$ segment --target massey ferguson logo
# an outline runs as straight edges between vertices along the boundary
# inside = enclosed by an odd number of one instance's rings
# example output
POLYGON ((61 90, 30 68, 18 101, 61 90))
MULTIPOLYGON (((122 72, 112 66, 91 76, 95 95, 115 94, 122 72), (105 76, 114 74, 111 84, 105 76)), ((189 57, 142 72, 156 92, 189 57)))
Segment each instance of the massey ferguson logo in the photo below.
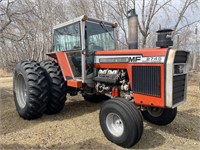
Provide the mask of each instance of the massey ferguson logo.
POLYGON ((129 57, 129 63, 140 62, 142 62, 142 56, 131 56, 133 57, 129 57))
POLYGON ((145 56, 147 57, 140 55, 126 55, 122 56, 95 56, 95 58, 94 62, 97 63, 164 63, 165 59, 165 57, 163 56, 145 56))
POLYGON ((131 63, 141 63, 139 62, 148 63, 163 63, 165 59, 165 57, 161 56, 156 57, 158 56, 153 57, 155 56, 151 57, 152 56, 148 57, 144 57, 141 55, 133 55, 135 56, 128 57, 128 62, 131 63))

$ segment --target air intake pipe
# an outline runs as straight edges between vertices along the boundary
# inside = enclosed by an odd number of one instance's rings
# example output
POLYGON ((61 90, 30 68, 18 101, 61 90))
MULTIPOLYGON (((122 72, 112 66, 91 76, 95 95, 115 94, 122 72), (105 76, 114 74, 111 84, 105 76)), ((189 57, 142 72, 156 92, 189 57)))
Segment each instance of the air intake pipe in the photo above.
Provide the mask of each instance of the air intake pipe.
POLYGON ((138 16, 135 11, 135 9, 132 9, 127 12, 128 20, 128 48, 131 49, 138 49, 138 16))
POLYGON ((164 48, 168 48, 169 46, 173 46, 172 35, 173 30, 171 29, 160 29, 162 30, 158 30, 157 33, 157 39, 156 46, 159 47, 164 48))

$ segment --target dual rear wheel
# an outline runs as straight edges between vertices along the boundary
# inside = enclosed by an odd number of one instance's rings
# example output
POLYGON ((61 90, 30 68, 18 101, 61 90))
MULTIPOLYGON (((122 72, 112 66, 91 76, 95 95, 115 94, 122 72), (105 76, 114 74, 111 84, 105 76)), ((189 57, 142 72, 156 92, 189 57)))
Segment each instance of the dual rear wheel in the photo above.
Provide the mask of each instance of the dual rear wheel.
POLYGON ((54 114, 59 112, 63 109, 66 99, 66 88, 67 90, 66 84, 63 78, 62 74, 58 65, 52 61, 49 60, 41 62, 41 65, 35 61, 27 60, 18 63, 14 71, 13 83, 13 87, 14 99, 17 111, 22 118, 30 120, 31 119, 35 119, 41 117, 43 113, 50 114, 54 114))

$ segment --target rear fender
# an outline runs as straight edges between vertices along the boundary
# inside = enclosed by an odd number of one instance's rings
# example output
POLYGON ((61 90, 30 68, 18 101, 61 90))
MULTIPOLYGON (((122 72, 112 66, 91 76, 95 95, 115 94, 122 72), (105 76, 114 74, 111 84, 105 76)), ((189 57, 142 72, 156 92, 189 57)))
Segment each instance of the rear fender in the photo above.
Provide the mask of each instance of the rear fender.
POLYGON ((81 88, 82 86, 82 81, 80 80, 74 79, 73 68, 71 68, 68 58, 65 52, 52 52, 54 53, 50 53, 46 54, 50 57, 52 57, 55 61, 56 62, 58 63, 60 67, 65 81, 67 81, 67 86, 73 87, 76 88, 81 88))

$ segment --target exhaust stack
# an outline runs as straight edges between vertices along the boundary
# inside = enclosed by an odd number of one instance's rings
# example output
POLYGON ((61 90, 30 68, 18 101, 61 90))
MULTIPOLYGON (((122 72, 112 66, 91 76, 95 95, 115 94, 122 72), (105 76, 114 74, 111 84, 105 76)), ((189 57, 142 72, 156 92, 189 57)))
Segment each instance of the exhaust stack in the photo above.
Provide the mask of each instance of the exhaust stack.
POLYGON ((135 9, 132 9, 127 12, 128 18, 128 48, 131 49, 138 49, 138 16, 135 11, 135 9))

